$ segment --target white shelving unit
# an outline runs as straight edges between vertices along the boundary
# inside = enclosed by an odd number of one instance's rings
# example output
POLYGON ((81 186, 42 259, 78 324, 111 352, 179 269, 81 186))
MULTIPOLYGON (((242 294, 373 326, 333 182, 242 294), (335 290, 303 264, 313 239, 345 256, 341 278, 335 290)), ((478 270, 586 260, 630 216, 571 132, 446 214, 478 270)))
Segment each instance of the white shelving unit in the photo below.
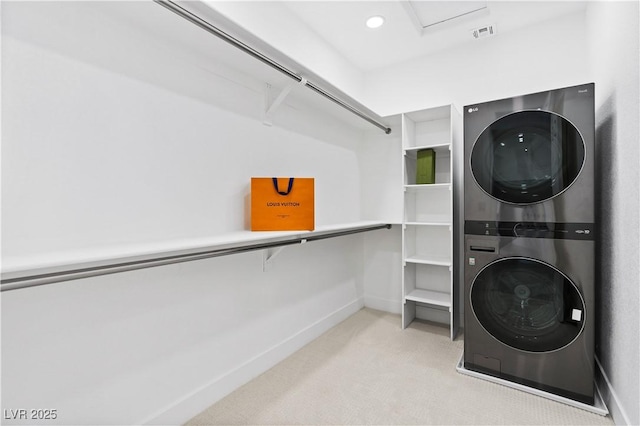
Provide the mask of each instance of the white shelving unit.
POLYGON ((404 206, 402 229, 402 324, 404 329, 416 318, 449 324, 451 339, 455 338, 458 329, 457 300, 457 290, 454 284, 454 223, 456 219, 454 212, 454 157, 453 153, 454 139, 459 133, 455 128, 459 122, 459 114, 451 105, 402 114, 402 155, 404 206), (435 151, 435 184, 416 184, 417 152, 429 148, 435 151))

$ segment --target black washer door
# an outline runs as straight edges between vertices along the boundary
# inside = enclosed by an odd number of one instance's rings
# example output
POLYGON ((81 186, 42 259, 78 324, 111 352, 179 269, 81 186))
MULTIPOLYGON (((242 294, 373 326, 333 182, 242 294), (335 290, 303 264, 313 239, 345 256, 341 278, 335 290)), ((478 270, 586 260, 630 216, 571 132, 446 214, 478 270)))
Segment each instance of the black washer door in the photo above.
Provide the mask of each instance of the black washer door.
POLYGON ((476 317, 485 330, 501 342, 513 348, 531 352, 547 352, 562 348, 572 342, 582 331, 585 313, 583 300, 574 284, 558 270, 543 262, 522 258, 504 258, 487 265, 476 277, 471 288, 471 306, 476 317))
POLYGON ((507 203, 528 204, 540 202, 556 196, 568 188, 578 176, 584 162, 585 152, 584 143, 578 131, 569 121, 558 115, 549 112, 536 110, 519 112, 508 115, 496 121, 484 130, 474 144, 471 156, 471 168, 474 177, 482 189, 491 196, 507 203))

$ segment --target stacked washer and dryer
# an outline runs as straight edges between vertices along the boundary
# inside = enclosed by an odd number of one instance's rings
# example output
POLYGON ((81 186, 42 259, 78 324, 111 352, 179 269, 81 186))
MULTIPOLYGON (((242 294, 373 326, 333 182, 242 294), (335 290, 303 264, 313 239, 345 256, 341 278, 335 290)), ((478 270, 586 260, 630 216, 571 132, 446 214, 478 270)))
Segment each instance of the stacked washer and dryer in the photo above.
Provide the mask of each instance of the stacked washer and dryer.
POLYGON ((463 369, 489 379, 495 378, 531 391, 589 405, 594 405, 594 256, 595 252, 594 201, 594 83, 467 106, 464 112, 465 167, 464 172, 464 271, 465 317, 463 369))

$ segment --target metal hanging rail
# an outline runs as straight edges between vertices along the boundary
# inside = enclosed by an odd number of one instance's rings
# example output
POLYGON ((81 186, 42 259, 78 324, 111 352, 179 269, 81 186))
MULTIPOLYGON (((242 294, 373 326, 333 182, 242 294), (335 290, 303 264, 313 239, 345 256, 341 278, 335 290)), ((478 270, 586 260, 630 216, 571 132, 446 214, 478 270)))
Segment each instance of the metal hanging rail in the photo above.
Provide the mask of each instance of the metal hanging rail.
POLYGON ((7 291, 92 277, 155 267, 199 260, 272 248, 299 244, 331 238, 382 229, 391 229, 391 224, 373 224, 348 229, 323 232, 317 235, 296 234, 290 237, 284 237, 280 240, 271 242, 242 244, 232 247, 203 249, 199 251, 185 254, 167 254, 151 258, 131 261, 121 261, 103 265, 88 267, 75 266, 61 271, 28 275, 0 280, 0 291, 7 291))
MULTIPOLYGON (((268 65, 298 82, 303 82, 303 77, 272 59, 263 54, 224 31, 201 18, 170 0, 153 0, 155 2, 208 32, 214 35, 255 58, 268 65)), ((309 88, 345 109, 381 129, 387 134, 391 133, 391 128, 382 123, 378 120, 366 114, 332 94, 309 81, 305 81, 304 85, 309 88)))

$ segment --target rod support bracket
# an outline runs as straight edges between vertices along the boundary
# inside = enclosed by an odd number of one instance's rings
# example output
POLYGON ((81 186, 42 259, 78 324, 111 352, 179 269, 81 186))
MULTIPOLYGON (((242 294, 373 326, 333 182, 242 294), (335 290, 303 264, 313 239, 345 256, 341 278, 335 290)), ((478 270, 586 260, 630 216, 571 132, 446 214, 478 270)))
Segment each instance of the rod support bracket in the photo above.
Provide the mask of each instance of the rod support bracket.
POLYGON ((307 78, 301 77, 301 81, 291 83, 282 89, 278 95, 272 101, 272 93, 273 89, 270 83, 265 83, 265 88, 264 107, 265 111, 264 115, 263 124, 268 126, 272 126, 272 121, 274 113, 280 106, 295 87, 300 86, 304 87, 307 83, 307 78))

